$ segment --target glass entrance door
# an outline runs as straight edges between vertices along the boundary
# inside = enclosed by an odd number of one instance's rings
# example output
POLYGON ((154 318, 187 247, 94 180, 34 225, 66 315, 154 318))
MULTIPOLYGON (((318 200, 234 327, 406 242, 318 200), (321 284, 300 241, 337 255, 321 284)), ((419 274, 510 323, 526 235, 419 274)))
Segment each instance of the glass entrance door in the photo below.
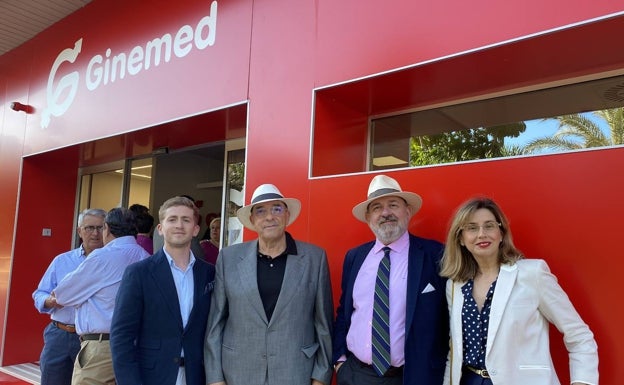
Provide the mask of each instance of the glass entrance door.
POLYGON ((81 211, 87 208, 100 208, 107 211, 115 207, 127 207, 132 204, 137 203, 149 207, 151 192, 152 168, 152 157, 147 158, 131 159, 123 161, 81 169, 80 174, 80 193, 78 210, 81 211))
POLYGON ((245 162, 245 138, 238 140, 230 141, 226 143, 225 159, 225 175, 223 208, 224 217, 222 221, 221 240, 222 247, 242 242, 243 234, 243 227, 236 215, 236 211, 244 205, 245 162))

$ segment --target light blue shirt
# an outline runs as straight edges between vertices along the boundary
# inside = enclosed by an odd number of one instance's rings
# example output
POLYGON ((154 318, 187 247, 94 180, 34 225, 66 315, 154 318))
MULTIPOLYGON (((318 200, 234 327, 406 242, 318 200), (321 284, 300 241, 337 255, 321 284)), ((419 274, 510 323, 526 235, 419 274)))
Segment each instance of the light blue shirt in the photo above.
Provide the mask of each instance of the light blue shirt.
POLYGON ((125 268, 129 265, 148 257, 148 253, 138 244, 133 236, 125 236, 114 239, 101 248, 93 251, 76 270, 69 274, 59 283, 58 287, 54 290, 58 303, 64 306, 72 306, 76 308, 75 324, 78 335, 93 333, 109 333, 112 319, 116 296, 125 268))
POLYGON ((194 292, 194 284, 193 267, 196 259, 191 251, 190 261, 185 271, 176 266, 171 256, 170 256, 163 247, 163 250, 168 260, 174 281, 179 301, 181 315, 183 323, 183 327, 186 327, 193 306, 194 292))
MULTIPOLYGON (((194 284, 193 267, 196 259, 191 251, 190 256, 190 261, 185 271, 176 266, 171 256, 166 251, 164 247, 163 250, 169 263, 176 289, 179 302, 181 316, 184 329, 186 326, 193 306, 194 294, 194 284)), ((184 351, 182 348, 181 357, 184 357, 184 351)))
POLYGON ((44 307, 45 301, 63 278, 67 275, 72 272, 85 260, 84 250, 81 245, 80 247, 58 255, 53 260, 44 274, 37 288, 32 295, 36 309, 41 313, 46 313, 51 315, 51 319, 66 324, 74 324, 75 320, 75 310, 73 307, 53 308, 48 309, 44 307))

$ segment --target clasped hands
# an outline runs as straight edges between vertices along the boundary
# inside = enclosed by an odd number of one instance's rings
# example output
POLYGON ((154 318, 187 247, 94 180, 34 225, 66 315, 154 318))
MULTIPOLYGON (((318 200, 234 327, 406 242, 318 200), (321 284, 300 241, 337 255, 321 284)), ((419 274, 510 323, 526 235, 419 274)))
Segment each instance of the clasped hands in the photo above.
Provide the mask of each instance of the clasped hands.
POLYGON ((57 303, 57 301, 54 292, 52 292, 48 298, 44 301, 44 307, 49 309, 54 308, 62 308, 63 306, 57 303))

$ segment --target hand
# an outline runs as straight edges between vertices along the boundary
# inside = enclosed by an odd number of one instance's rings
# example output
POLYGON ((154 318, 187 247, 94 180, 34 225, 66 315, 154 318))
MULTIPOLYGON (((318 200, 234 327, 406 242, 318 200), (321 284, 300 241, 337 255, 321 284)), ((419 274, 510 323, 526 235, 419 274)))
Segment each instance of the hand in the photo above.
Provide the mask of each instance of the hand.
POLYGON ((44 307, 48 309, 55 308, 61 308, 64 307, 56 302, 56 298, 54 295, 54 293, 51 293, 49 297, 44 301, 44 307))
POLYGON ((325 384, 317 380, 313 379, 312 378, 311 385, 323 385, 325 384))

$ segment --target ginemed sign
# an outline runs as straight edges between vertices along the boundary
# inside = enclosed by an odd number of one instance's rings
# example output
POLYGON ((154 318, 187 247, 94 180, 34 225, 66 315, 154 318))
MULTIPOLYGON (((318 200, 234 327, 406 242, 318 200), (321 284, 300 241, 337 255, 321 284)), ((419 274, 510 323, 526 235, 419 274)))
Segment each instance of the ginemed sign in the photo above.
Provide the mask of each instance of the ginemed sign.
POLYGON ((60 52, 56 58, 50 70, 46 88, 46 107, 42 110, 41 128, 47 128, 51 121, 52 117, 59 117, 66 113, 71 107, 79 87, 84 87, 89 91, 94 91, 109 84, 122 81, 128 76, 134 76, 165 63, 184 58, 193 50, 203 50, 214 45, 216 38, 218 5, 216 0, 211 3, 209 14, 201 18, 196 25, 182 25, 174 35, 168 33, 152 39, 141 45, 136 46, 125 52, 114 52, 110 47, 101 54, 97 54, 90 58, 85 72, 81 74, 76 70, 57 78, 60 67, 76 62, 83 48, 83 38, 78 39, 72 48, 67 48, 60 52))

